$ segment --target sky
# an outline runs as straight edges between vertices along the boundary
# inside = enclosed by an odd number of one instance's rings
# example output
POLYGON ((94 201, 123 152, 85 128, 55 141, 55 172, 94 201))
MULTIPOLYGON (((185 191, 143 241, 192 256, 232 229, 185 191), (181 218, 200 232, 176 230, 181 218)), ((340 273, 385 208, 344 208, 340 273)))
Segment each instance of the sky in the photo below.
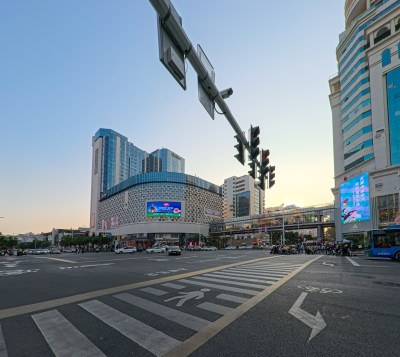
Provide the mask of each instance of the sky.
MULTIPOLYGON (((159 61, 156 12, 148 0, 63 0, 5 0, 0 2, 0 120, 1 127, 0 154, 0 218, 0 233, 11 234, 50 232, 53 228, 76 228, 89 225, 92 155, 92 137, 99 128, 110 128, 124 135, 136 146, 148 152, 165 147, 185 158, 186 172, 219 185, 228 177, 245 175, 249 169, 248 165, 243 166, 233 157, 236 153, 234 131, 225 117, 217 114, 213 121, 198 100, 197 75, 187 61, 187 91, 183 90, 159 61)), ((266 191, 266 207, 294 203, 305 206, 334 202, 331 190, 334 185, 332 129, 328 79, 337 72, 336 50, 339 35, 344 29, 344 0, 327 1, 213 0, 171 0, 183 21, 183 28, 195 48, 200 44, 214 68, 218 90, 233 87, 233 95, 226 101, 239 126, 247 133, 251 125, 260 127, 260 148, 270 149, 270 161, 276 168, 275 185, 266 191)))

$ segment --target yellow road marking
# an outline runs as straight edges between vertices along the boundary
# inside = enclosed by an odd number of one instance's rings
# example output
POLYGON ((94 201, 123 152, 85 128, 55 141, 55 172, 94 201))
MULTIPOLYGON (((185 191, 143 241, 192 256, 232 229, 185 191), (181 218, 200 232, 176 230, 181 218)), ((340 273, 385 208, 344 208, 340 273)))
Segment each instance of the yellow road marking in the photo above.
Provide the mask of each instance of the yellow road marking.
POLYGON ((274 257, 260 258, 235 263, 202 270, 198 271, 181 274, 142 282, 129 284, 95 291, 52 300, 32 304, 1 310, 0 311, 0 320, 11 317, 31 313, 64 305, 79 302, 90 299, 92 299, 107 295, 123 292, 129 290, 162 283, 185 278, 197 275, 224 269, 240 265, 247 264, 263 260, 273 259, 280 256, 272 256, 274 257))
POLYGON ((164 357, 183 357, 188 356, 208 341, 218 333, 245 313, 289 280, 316 260, 323 256, 320 256, 306 263, 279 281, 258 294, 241 305, 229 313, 225 315, 191 337, 167 353, 162 356, 164 357))

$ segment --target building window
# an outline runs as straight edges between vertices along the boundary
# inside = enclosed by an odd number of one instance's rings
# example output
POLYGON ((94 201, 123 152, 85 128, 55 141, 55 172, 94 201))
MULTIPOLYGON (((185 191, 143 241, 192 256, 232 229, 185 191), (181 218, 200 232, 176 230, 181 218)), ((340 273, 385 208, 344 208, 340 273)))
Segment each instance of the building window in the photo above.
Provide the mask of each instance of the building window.
POLYGON ((387 27, 383 27, 378 31, 376 36, 374 40, 374 44, 376 44, 381 41, 385 38, 391 35, 391 32, 389 28, 387 27))
POLYGON ((382 196, 377 197, 378 221, 378 227, 383 228, 394 224, 394 221, 397 216, 399 216, 399 195, 397 194, 393 194, 382 196))
POLYGON ((382 67, 384 67, 390 64, 391 62, 391 56, 390 49, 387 49, 382 52, 382 67))
POLYGON ((248 190, 247 192, 241 193, 236 195, 236 217, 249 216, 250 212, 250 193, 248 190))

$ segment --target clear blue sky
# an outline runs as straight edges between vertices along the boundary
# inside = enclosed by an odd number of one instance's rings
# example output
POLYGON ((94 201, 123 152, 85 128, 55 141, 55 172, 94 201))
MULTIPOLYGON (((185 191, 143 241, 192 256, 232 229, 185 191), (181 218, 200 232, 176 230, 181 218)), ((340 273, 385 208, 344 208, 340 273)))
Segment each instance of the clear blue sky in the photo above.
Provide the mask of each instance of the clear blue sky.
MULTIPOLYGON (((0 217, 0 231, 6 234, 49 232, 52 228, 75 228, 89 225, 89 214, 92 137, 99 127, 110 128, 126 136, 137 146, 149 152, 165 146, 185 158, 187 173, 221 185, 226 177, 246 175, 249 166, 242 167, 235 158, 235 133, 224 117, 217 115, 213 122, 197 99, 197 77, 190 65, 187 74, 187 90, 183 91, 159 61, 155 11, 148 0, 63 0, 5 0, 0 3, 0 118, 1 126, 0 155, 0 217)), ((233 87, 234 95, 227 102, 240 127, 247 132, 251 124, 261 126, 261 147, 271 150, 271 164, 276 165, 276 185, 266 192, 266 207, 295 201, 304 206, 332 202, 333 172, 332 130, 328 78, 337 71, 335 50, 339 33, 344 30, 344 0, 326 1, 315 0, 297 1, 171 0, 183 20, 183 27, 194 46, 201 45, 215 68, 217 88, 233 87)))

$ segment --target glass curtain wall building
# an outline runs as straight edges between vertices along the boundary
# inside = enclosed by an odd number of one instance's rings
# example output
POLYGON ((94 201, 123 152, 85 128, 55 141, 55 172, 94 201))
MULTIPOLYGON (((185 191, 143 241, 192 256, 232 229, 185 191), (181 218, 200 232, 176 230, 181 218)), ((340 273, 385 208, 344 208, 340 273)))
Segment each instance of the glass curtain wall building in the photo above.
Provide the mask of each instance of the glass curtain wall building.
POLYGON ((335 216, 337 241, 355 234, 362 234, 369 229, 385 227, 395 223, 395 219, 399 216, 400 156, 400 0, 346 0, 344 6, 346 28, 339 36, 339 43, 336 49, 338 73, 329 79, 332 116, 334 156, 335 186, 332 190, 335 197, 335 216), (356 179, 360 177, 367 177, 367 182, 362 181, 362 186, 356 179), (347 184, 354 179, 354 186, 347 184), (360 215, 360 207, 362 207, 364 213, 360 215), (352 217, 347 216, 348 212, 352 212, 352 217), (367 202, 369 213, 365 211, 367 202))
POLYGON ((102 153, 101 157, 98 150, 96 159, 97 165, 97 170, 101 169, 102 178, 101 189, 101 193, 109 189, 133 176, 148 172, 168 172, 185 173, 185 159, 165 148, 157 150, 149 154, 128 141, 128 138, 110 129, 101 128, 96 133, 93 140, 96 141, 102 137, 102 153))

